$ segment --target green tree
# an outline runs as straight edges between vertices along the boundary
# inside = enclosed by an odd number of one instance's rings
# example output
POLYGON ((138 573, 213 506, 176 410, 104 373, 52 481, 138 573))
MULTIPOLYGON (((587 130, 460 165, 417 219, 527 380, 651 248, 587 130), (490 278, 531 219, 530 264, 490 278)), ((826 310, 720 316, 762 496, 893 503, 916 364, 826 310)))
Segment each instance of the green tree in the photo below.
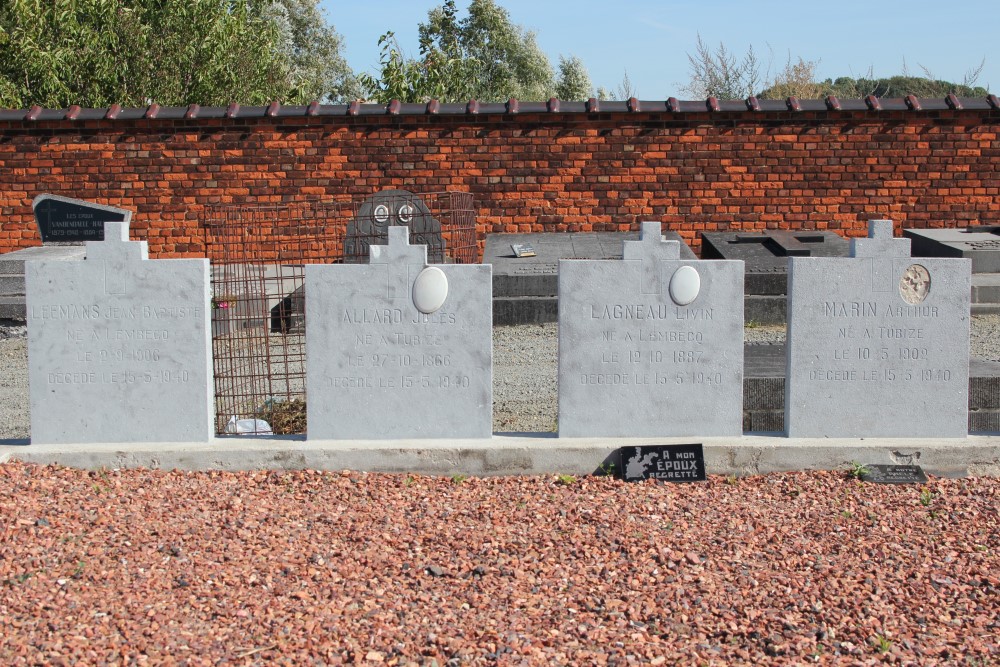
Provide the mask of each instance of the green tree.
POLYGON ((967 72, 961 84, 937 79, 928 69, 922 68, 925 77, 910 76, 904 62, 902 75, 885 78, 875 78, 871 73, 859 78, 844 77, 819 81, 816 76, 818 62, 789 56, 783 68, 772 76, 769 67, 762 72, 762 64, 751 46, 741 59, 721 44, 713 51, 699 35, 694 55, 688 54, 691 78, 683 90, 695 98, 744 99, 752 95, 765 99, 785 99, 792 96, 804 99, 818 99, 830 94, 847 99, 874 95, 878 97, 902 97, 911 94, 921 97, 941 98, 951 93, 961 96, 981 97, 988 94, 987 89, 974 85, 985 64, 985 60, 967 72))
POLYGON ((989 93, 986 88, 924 77, 919 77, 899 75, 886 78, 875 78, 861 77, 856 79, 849 77, 840 77, 834 80, 827 79, 822 84, 831 94, 846 98, 861 97, 872 95, 882 98, 904 97, 911 94, 918 97, 933 98, 943 98, 952 93, 960 97, 984 97, 989 93))
POLYGON ((806 61, 800 57, 794 62, 790 55, 783 70, 777 73, 764 90, 760 91, 757 96, 763 99, 786 99, 790 97, 795 97, 803 99, 818 99, 832 93, 831 86, 816 81, 816 69, 818 65, 818 61, 806 61))
POLYGON ((584 100, 589 98, 592 90, 592 84, 588 73, 581 59, 575 56, 567 58, 560 56, 559 63, 559 72, 555 91, 558 98, 562 100, 584 100))
MULTIPOLYGON (((369 98, 383 102, 393 99, 410 102, 418 102, 433 99, 449 102, 476 99, 482 101, 503 101, 511 97, 528 100, 546 99, 556 94, 557 83, 552 66, 538 45, 535 34, 513 23, 507 11, 492 0, 471 0, 466 17, 459 19, 455 0, 446 0, 444 4, 429 11, 427 21, 418 25, 419 53, 418 58, 408 58, 401 51, 391 31, 381 37, 382 56, 378 76, 364 74, 359 77, 369 98)), ((574 63, 570 68, 575 77, 580 73, 574 63)))
POLYGON ((325 102, 342 102, 359 98, 361 91, 360 86, 342 54, 343 39, 327 22, 317 0, 273 0, 264 12, 264 16, 274 22, 278 30, 279 50, 287 58, 288 78, 291 98, 297 101, 319 100, 325 102))
POLYGON ((261 104, 273 99, 289 100, 291 91, 287 77, 289 59, 280 49, 278 27, 261 14, 265 4, 254 0, 140 0, 136 4, 142 7, 142 25, 147 28, 143 42, 134 56, 136 60, 149 59, 145 67, 138 67, 140 85, 135 87, 136 93, 153 102, 175 105, 183 104, 222 105, 230 103, 261 104))
POLYGON ((0 106, 17 108, 35 104, 48 107, 125 105, 140 106, 153 102, 170 105, 219 105, 231 103, 260 104, 273 100, 300 102, 315 98, 334 99, 349 92, 352 76, 339 54, 340 40, 316 9, 316 0, 5 0, 0 5, 0 106))

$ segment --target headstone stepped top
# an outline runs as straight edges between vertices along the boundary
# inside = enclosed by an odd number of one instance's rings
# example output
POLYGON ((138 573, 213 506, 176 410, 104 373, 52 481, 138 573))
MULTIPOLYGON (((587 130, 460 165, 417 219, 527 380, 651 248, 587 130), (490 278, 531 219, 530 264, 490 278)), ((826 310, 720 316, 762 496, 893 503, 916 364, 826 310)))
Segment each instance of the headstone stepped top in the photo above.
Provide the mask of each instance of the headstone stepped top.
POLYGON ((680 259, 680 243, 662 239, 659 222, 642 222, 639 241, 624 241, 623 260, 561 260, 559 267, 559 432, 562 437, 736 435, 742 432, 743 298, 743 262, 730 260, 708 261, 680 259))
POLYGON ((491 274, 490 265, 427 265, 427 246, 409 244, 409 229, 404 226, 388 227, 387 244, 370 246, 370 264, 307 265, 306 284, 310 299, 310 316, 306 319, 307 379, 309 390, 308 438, 342 439, 443 438, 486 438, 492 435, 492 357, 491 274))
POLYGON ((213 434, 212 407, 211 343, 208 322, 210 298, 208 261, 203 259, 149 260, 146 242, 128 241, 129 220, 105 222, 104 241, 86 241, 86 258, 81 260, 29 261, 26 266, 31 432, 32 443, 205 442, 213 434))
POLYGON ((787 369, 784 428, 791 437, 964 437, 968 433, 970 260, 909 257, 909 240, 894 238, 891 220, 872 220, 867 238, 854 240, 850 258, 791 258, 789 270, 787 369))

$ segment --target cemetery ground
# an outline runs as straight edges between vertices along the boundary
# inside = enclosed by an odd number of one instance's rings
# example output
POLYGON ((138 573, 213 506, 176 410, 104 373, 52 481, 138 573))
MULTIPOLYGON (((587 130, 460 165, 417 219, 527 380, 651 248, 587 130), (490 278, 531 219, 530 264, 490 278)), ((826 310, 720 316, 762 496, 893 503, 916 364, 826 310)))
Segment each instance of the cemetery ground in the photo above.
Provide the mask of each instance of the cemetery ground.
MULTIPOLYGON (((927 484, 894 486, 860 482, 847 471, 786 473, 739 478, 710 475, 706 483, 670 484, 563 475, 488 478, 444 477, 311 471, 191 472, 152 470, 84 470, 10 462, 0 465, 0 659, 3 664, 619 664, 851 664, 990 665, 1000 660, 1000 479, 931 477, 927 484)), ((550 431, 555 425, 555 325, 497 328, 494 333, 496 429, 550 431)), ((0 438, 27 437, 26 341, 0 337, 0 438)), ((1000 317, 973 317, 973 355, 1000 361, 1000 317)), ((780 328, 750 327, 746 338, 771 343, 783 338, 780 328)))

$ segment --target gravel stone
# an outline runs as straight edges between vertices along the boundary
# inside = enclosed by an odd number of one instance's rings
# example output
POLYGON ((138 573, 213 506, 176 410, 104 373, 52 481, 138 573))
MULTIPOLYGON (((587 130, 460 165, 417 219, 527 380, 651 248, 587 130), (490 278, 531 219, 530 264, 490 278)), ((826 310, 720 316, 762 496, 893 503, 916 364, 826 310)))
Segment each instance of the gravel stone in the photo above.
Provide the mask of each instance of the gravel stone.
POLYGON ((861 484, 842 472, 783 473, 687 484, 631 483, 604 477, 584 477, 567 486, 555 476, 468 479, 459 486, 446 477, 305 471, 191 472, 151 470, 79 470, 14 463, 0 464, 0 664, 283 664, 513 664, 704 664, 708 665, 807 664, 988 665, 1000 660, 1000 479, 931 479, 923 486, 861 484), (439 577, 403 563, 434 564, 439 577))

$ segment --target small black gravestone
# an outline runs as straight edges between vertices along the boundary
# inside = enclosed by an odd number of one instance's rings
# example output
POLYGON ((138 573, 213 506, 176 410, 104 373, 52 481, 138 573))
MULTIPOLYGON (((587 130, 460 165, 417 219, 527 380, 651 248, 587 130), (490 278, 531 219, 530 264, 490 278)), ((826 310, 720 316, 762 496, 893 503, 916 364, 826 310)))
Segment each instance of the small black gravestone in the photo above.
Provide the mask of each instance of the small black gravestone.
POLYGON ((927 478, 919 465, 893 465, 873 464, 864 466, 867 471, 860 475, 861 481, 883 484, 912 484, 927 483, 927 478))
POLYGON ((427 261, 432 264, 444 264, 444 242, 441 232, 441 223, 434 218, 426 204, 413 193, 403 190, 384 190, 377 193, 363 203, 355 216, 348 225, 344 245, 344 263, 367 263, 369 259, 369 246, 374 245, 384 245, 388 243, 388 226, 408 226, 410 230, 410 245, 427 245, 427 261))
POLYGON ((661 481, 680 482, 706 481, 706 471, 702 444, 657 445, 624 447, 619 450, 623 481, 639 481, 647 479, 656 479, 661 481))
POLYGON ((131 222, 131 211, 71 198, 48 194, 41 194, 33 200, 32 205, 42 242, 79 243, 87 241, 104 241, 104 222, 131 222))

